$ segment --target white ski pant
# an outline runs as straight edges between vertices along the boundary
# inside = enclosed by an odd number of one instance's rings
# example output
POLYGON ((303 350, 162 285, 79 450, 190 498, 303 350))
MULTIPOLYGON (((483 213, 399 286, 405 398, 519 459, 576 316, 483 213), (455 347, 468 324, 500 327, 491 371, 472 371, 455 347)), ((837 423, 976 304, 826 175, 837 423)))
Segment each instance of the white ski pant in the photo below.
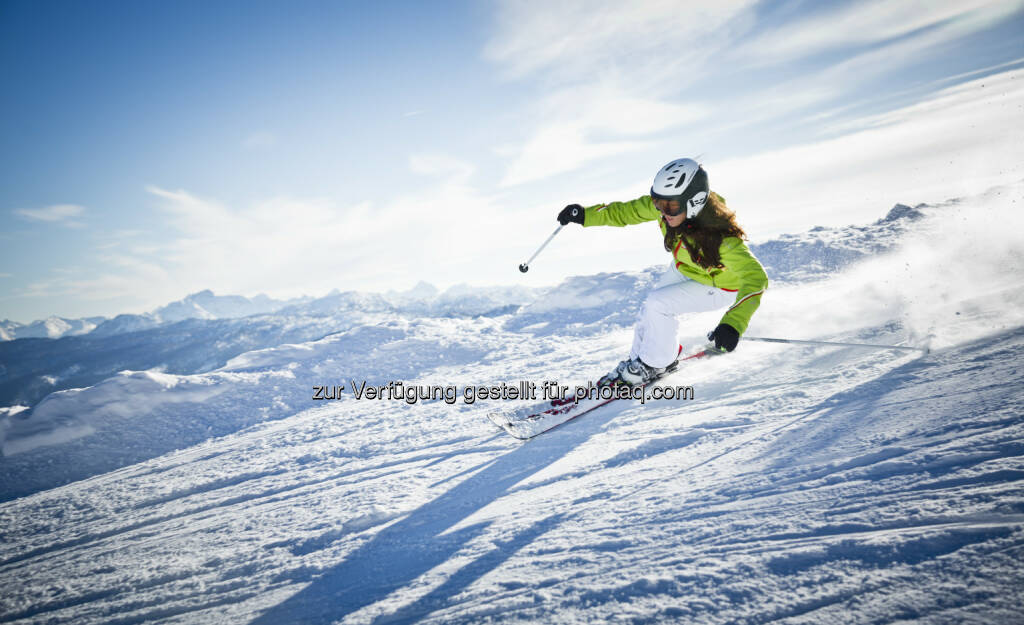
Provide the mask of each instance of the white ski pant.
POLYGON ((661 276, 647 296, 642 306, 636 327, 630 357, 638 357, 646 364, 653 367, 666 367, 674 361, 678 354, 678 314, 705 312, 728 307, 735 301, 736 293, 701 284, 682 275, 673 265, 661 276))

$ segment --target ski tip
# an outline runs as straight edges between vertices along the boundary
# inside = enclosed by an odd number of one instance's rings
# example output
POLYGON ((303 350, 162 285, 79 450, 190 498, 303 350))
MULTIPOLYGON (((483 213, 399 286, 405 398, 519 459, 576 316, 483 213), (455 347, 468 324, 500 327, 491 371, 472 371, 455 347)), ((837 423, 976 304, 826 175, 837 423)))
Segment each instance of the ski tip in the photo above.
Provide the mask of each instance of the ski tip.
POLYGON ((491 412, 486 414, 487 418, 502 431, 519 440, 525 441, 531 438, 533 434, 521 431, 507 414, 500 412, 491 412))
POLYGON ((508 425, 510 424, 510 420, 508 416, 503 413, 499 412, 490 412, 485 415, 494 424, 504 429, 508 425))

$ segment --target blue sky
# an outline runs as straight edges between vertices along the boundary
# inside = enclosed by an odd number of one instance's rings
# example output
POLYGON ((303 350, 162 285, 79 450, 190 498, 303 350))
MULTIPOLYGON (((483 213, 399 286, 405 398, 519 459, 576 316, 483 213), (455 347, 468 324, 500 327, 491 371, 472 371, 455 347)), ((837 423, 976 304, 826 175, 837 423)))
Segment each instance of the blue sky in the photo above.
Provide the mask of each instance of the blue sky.
POLYGON ((712 180, 755 240, 789 231, 875 219, 894 203, 940 200, 1024 178, 1020 116, 1024 58, 1024 10, 1019 2, 735 2, 496 2, 482 3, 214 2, 1 2, 0 11, 0 320, 141 312, 207 287, 220 294, 321 295, 333 289, 402 290, 423 279, 436 285, 553 284, 572 274, 640 268, 667 260, 650 231, 564 231, 525 276, 514 270, 555 227, 553 215, 565 204, 631 199, 644 193, 655 170, 668 159, 701 154, 712 180))

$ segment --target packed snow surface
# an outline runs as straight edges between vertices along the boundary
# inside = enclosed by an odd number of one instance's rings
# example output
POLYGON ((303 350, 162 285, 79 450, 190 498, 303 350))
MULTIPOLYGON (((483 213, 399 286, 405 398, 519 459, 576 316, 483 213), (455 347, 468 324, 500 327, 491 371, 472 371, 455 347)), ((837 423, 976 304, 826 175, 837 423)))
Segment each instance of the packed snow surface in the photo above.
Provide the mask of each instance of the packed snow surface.
MULTIPOLYGON (((35 623, 780 623, 1018 623, 1024 621, 1024 474, 1022 231, 1020 185, 940 206, 898 207, 874 225, 808 232, 753 246, 774 279, 747 335, 930 347, 930 353, 782 345, 744 341, 733 355, 687 363, 662 383, 693 387, 694 400, 617 401, 523 444, 496 429, 484 415, 525 403, 477 398, 480 386, 552 381, 571 387, 597 378, 627 352, 637 305, 657 271, 578 277, 513 307, 509 294, 482 294, 468 309, 442 303, 436 293, 410 293, 404 303, 314 315, 308 308, 253 317, 258 347, 242 353, 206 342, 204 358, 224 361, 213 368, 128 370, 81 388, 53 392, 32 406, 0 408, 3 450, 0 516, 0 622, 35 623), (265 337, 298 326, 317 336, 274 343, 265 337), (409 396, 408 389, 435 389, 435 400, 409 396), (363 381, 383 398, 354 397, 363 381), (341 399, 312 400, 314 385, 341 399)), ((695 351, 718 314, 684 317, 681 342, 695 351)), ((166 342, 176 329, 141 335, 166 342)))

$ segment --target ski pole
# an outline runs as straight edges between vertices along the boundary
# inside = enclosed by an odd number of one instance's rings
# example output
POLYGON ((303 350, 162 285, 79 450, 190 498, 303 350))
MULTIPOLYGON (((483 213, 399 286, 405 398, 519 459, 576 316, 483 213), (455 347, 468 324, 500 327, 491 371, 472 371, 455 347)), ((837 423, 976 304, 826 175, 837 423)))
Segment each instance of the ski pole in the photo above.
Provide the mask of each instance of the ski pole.
POLYGON ((525 273, 529 270, 529 265, 536 257, 560 231, 565 225, 560 225, 537 250, 530 258, 527 262, 519 265, 520 272, 525 273))
POLYGON ((929 348, 910 347, 906 346, 884 345, 857 343, 836 342, 788 339, 756 337, 743 337, 743 341, 753 341, 798 344, 851 347, 882 349, 889 349, 909 351, 921 351, 926 354, 930 352, 929 348))

